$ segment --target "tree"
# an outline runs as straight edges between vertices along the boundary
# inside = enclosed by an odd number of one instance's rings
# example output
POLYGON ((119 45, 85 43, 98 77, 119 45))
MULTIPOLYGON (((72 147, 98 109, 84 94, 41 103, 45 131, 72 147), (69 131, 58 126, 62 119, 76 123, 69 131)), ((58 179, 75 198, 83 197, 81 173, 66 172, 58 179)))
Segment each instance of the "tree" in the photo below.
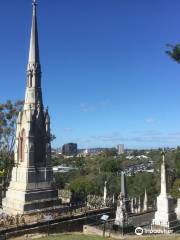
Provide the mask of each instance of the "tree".
POLYGON ((172 59, 178 63, 180 63, 180 44, 174 44, 176 45, 168 44, 167 47, 169 47, 170 50, 167 50, 166 52, 172 59))
POLYGON ((138 156, 139 152, 138 150, 134 150, 133 153, 134 156, 138 156))
POLYGON ((171 193, 174 198, 180 198, 180 179, 176 179, 174 183, 172 188, 171 193))
POLYGON ((105 149, 102 153, 103 156, 108 157, 116 156, 117 154, 117 150, 114 148, 110 148, 112 149, 105 149))
POLYGON ((103 172, 107 172, 116 173, 116 174, 121 171, 121 168, 120 161, 113 159, 109 159, 105 161, 102 163, 101 169, 103 172))
POLYGON ((98 185, 97 182, 93 181, 89 176, 80 176, 74 179, 70 182, 70 186, 69 187, 73 194, 73 197, 75 201, 81 200, 85 200, 88 194, 93 194, 97 192, 98 185))
POLYGON ((180 177, 180 147, 177 147, 176 153, 175 156, 175 167, 177 176, 180 177))
POLYGON ((142 172, 143 173, 138 173, 134 176, 128 176, 127 179, 127 185, 129 196, 138 198, 140 195, 143 200, 145 189, 147 190, 148 198, 148 200, 151 204, 155 196, 157 196, 158 193, 160 188, 160 182, 158 178, 153 174, 152 173, 142 172))
POLYGON ((13 103, 12 101, 8 100, 7 99, 6 103, 0 104, 0 170, 4 169, 6 173, 10 172, 11 169, 13 165, 14 157, 13 151, 15 142, 15 135, 16 121, 19 111, 21 111, 23 105, 23 101, 17 101, 13 103))

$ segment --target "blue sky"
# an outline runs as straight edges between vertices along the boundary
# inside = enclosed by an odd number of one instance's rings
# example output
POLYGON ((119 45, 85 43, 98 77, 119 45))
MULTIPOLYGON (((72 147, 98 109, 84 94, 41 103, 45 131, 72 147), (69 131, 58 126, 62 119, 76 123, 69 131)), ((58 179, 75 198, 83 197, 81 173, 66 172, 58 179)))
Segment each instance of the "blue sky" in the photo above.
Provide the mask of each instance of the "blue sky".
MULTIPOLYGON (((111 147, 123 142, 127 148, 145 148, 180 145, 180 65, 170 59, 165 53, 167 43, 180 43, 180 0, 153 0, 149 1, 139 0, 39 0, 38 13, 40 52, 42 68, 42 83, 44 104, 49 106, 51 117, 51 125, 52 131, 56 136, 53 146, 57 147, 69 141, 76 141, 81 148, 92 147, 111 147)), ((31 21, 31 0, 7 0, 1 2, 0 19, 1 36, 0 41, 0 66, 1 71, 0 80, 0 102, 10 99, 15 100, 24 98, 25 84, 31 21)))

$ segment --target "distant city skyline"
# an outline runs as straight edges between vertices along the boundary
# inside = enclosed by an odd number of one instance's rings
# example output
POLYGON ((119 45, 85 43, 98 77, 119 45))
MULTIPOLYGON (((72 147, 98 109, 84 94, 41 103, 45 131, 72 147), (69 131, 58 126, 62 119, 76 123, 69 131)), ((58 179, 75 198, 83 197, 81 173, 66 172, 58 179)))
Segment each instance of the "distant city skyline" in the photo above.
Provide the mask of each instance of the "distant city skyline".
MULTIPOLYGON (((40 56, 42 67, 42 85, 44 105, 48 105, 51 118, 51 128, 56 137, 52 147, 58 147, 69 142, 77 142, 79 148, 108 147, 113 147, 119 144, 125 144, 125 148, 153 148, 166 146, 175 147, 180 144, 180 82, 180 66, 168 57, 165 52, 167 50, 166 43, 180 43, 180 32, 179 28, 180 16, 179 12, 180 4, 179 0, 172 0, 170 4, 168 0, 149 1, 139 0, 135 2, 131 0, 123 1, 115 0, 111 1, 107 0, 45 1, 38 0, 38 13, 40 56)), ((1 56, 0 60, 1 68, 1 88, 0 101, 24 99, 24 94, 26 82, 26 71, 28 54, 31 20, 31 0, 24 1, 20 0, 12 1, 8 0, 1 3, 2 10, 0 17, 1 36, 0 45, 1 56)))

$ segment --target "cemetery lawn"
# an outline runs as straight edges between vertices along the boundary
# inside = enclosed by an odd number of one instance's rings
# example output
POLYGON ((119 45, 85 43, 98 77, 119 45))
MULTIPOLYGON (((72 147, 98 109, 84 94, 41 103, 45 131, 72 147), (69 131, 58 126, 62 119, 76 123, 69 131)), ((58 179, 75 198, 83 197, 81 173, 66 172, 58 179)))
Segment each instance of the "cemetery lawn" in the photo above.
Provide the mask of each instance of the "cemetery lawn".
MULTIPOLYGON (((37 238, 35 239, 42 240, 101 240, 105 239, 110 240, 115 240, 111 238, 105 238, 97 236, 87 235, 80 234, 76 233, 72 234, 68 233, 66 234, 62 234, 51 236, 53 235, 45 237, 37 238)), ((139 236, 127 236, 127 235, 119 239, 134 240, 140 240, 138 239, 145 240, 176 240, 180 240, 180 235, 164 235, 151 237, 149 236, 146 237, 146 236, 137 237, 139 236)))
MULTIPOLYGON (((35 239, 42 240, 101 240, 105 239, 110 240, 115 240, 111 238, 104 238, 99 236, 85 235, 76 233, 74 234, 61 234, 52 236, 52 235, 45 237, 37 238, 35 239)), ((180 240, 180 234, 178 235, 164 235, 151 237, 149 236, 146 237, 146 236, 137 237, 139 236, 127 236, 127 235, 121 238, 121 239, 130 240, 140 240, 138 239, 145 240, 180 240)))
POLYGON ((46 237, 38 238, 35 239, 39 240, 101 240, 105 238, 98 236, 87 235, 79 234, 60 234, 58 235, 53 236, 51 235, 46 237))

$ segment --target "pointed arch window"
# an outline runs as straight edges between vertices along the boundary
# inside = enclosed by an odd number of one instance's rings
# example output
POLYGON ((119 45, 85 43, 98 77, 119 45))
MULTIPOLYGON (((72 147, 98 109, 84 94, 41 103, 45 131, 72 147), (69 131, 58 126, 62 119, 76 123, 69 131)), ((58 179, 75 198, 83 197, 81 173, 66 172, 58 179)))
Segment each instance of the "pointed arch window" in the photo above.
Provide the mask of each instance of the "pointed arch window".
POLYGON ((25 129, 22 129, 20 136, 19 149, 19 156, 20 162, 23 162, 25 158, 25 148, 26 136, 25 129))

